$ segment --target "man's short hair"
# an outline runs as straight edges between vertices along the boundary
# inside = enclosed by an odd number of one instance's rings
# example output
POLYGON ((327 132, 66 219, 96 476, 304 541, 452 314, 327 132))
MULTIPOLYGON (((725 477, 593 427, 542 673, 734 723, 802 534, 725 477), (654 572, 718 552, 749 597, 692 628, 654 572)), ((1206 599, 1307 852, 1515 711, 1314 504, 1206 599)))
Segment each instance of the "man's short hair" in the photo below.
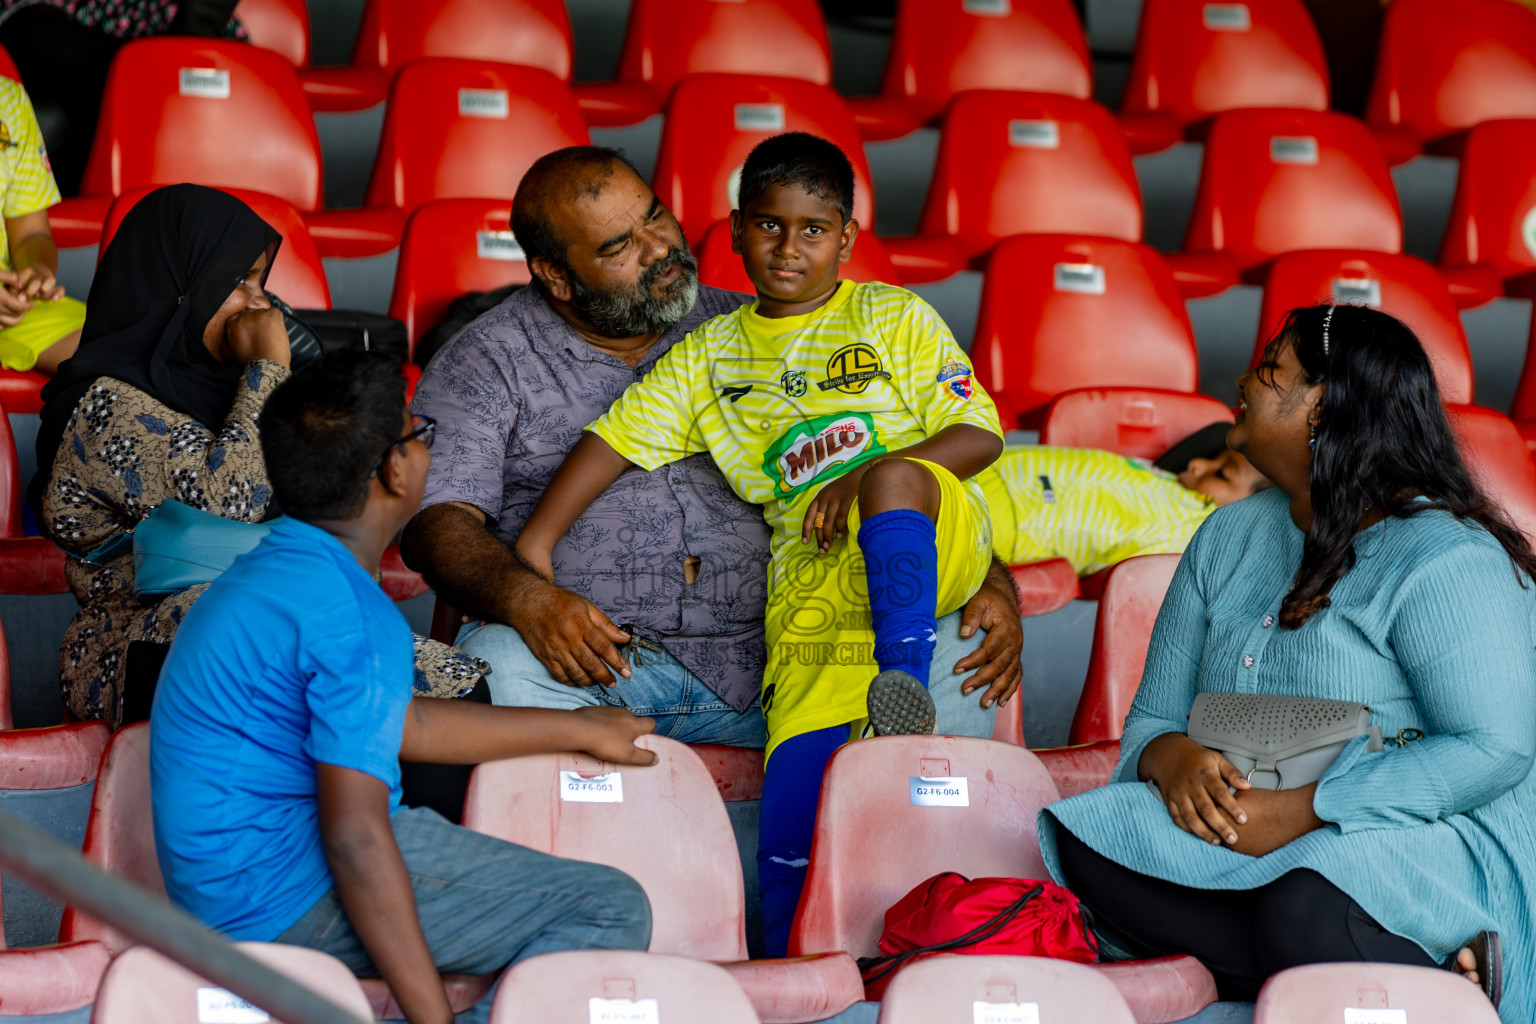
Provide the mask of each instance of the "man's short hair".
POLYGON ((298 367, 269 397, 260 415, 260 436, 268 479, 282 513, 303 521, 352 519, 361 514, 367 502, 374 472, 391 444, 401 438, 406 407, 404 381, 397 359, 378 352, 342 350, 298 367))
POLYGON ((846 223, 852 217, 854 192, 854 171, 846 155, 834 144, 820 137, 802 132, 790 132, 767 139, 752 150, 742 168, 737 207, 742 211, 770 187, 796 185, 818 198, 833 205, 846 223))
POLYGON ((617 166, 622 166, 642 177, 622 149, 596 146, 572 146, 546 154, 533 164, 521 179, 512 203, 511 228, 528 261, 540 256, 555 265, 568 270, 567 256, 569 244, 553 227, 549 213, 555 205, 581 198, 595 198, 602 193, 617 166))

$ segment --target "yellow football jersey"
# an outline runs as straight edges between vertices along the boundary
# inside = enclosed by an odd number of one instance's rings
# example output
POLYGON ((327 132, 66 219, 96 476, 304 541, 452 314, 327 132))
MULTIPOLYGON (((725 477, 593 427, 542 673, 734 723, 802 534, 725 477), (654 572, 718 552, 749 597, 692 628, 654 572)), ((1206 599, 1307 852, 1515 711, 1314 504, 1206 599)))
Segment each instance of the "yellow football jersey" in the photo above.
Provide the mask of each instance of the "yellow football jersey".
MULTIPOLYGON (((15 218, 58 204, 61 196, 51 171, 39 127, 31 104, 21 84, 13 79, 0 76, 0 197, 0 211, 4 218, 15 218)), ((10 270, 12 266, 8 240, 3 221, 0 221, 0 269, 10 270)))

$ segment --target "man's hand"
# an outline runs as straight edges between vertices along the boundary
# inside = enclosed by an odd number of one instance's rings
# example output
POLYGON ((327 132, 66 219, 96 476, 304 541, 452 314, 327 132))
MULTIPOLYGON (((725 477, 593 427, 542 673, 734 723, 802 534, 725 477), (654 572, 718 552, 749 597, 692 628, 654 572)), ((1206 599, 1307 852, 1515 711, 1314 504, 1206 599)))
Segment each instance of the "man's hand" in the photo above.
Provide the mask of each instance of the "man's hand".
POLYGON ((808 504, 802 528, 802 544, 817 541, 819 553, 825 554, 829 552, 835 540, 846 535, 848 515, 857 497, 860 482, 864 472, 871 463, 867 462, 823 486, 808 504))
POLYGON ((64 288, 57 283, 54 271, 44 264, 32 264, 16 272, 15 290, 29 299, 40 301, 54 301, 64 296, 64 288))
POLYGON ((1206 748, 1180 733, 1168 733, 1151 740, 1144 749, 1138 764, 1139 776, 1156 784, 1174 822, 1186 831, 1216 845, 1224 844, 1237 848, 1239 844, 1237 828, 1249 821, 1246 811, 1230 790, 1249 791, 1252 785, 1235 766, 1219 752, 1206 748))
POLYGON ((980 703, 983 708, 989 708, 995 703, 1002 708, 1018 689, 1022 679, 1021 655, 1023 630, 1015 595, 1000 592, 989 577, 966 605, 962 614, 961 636, 968 639, 979 628, 987 632, 981 646, 954 664, 956 674, 978 669, 976 673, 961 683, 962 692, 967 695, 986 687, 980 703))
POLYGON ((630 638, 590 601, 544 580, 535 578, 528 581, 514 608, 507 609, 507 620, 520 634, 531 651, 558 682, 573 686, 616 685, 615 673, 629 679, 632 670, 615 645, 627 643, 630 638))
POLYGON ((19 323, 26 313, 35 303, 18 290, 18 275, 11 271, 0 271, 0 328, 12 327, 19 323))
POLYGON ((589 706, 573 710, 573 714, 581 717, 584 736, 582 750, 601 760, 618 765, 650 766, 656 763, 657 755, 652 751, 636 746, 635 739, 654 732, 656 722, 652 718, 635 716, 621 709, 607 706, 589 706))

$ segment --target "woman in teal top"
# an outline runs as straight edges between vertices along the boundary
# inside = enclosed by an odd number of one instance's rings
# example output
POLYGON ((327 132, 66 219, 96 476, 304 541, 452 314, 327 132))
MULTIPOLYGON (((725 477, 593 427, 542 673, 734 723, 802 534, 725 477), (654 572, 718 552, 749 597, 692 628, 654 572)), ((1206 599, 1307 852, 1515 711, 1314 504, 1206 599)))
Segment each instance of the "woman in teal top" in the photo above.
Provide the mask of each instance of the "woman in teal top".
POLYGON ((1536 564, 1529 544, 1479 492, 1458 455, 1424 351, 1406 325, 1367 307, 1339 305, 1293 311, 1259 367, 1238 379, 1243 404, 1227 440, 1277 486, 1212 513, 1188 547, 1156 622, 1143 680, 1125 725, 1116 784, 1055 804, 1041 814, 1041 844, 1051 873, 1081 896, 1108 947, 1128 956, 1192 954, 1210 967, 1224 996, 1251 999, 1270 974, 1305 962, 1378 961, 1452 967, 1483 986, 1509 1023, 1536 1020, 1536 792, 1536 599, 1529 583, 1536 564), (1226 759, 1185 736, 1191 703, 1198 692, 1248 692, 1328 698, 1368 704, 1383 736, 1404 740, 1372 753, 1358 737, 1315 785, 1277 792, 1253 789, 1226 759))

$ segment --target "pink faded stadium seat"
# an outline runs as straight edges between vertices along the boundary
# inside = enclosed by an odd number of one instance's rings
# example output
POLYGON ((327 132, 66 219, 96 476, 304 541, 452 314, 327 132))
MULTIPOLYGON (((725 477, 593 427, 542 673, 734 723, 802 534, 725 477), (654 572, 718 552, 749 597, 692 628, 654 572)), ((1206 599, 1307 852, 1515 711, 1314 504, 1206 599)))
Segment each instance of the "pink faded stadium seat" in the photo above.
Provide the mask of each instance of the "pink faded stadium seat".
POLYGON ((1039 235, 1011 237, 997 247, 989 262, 971 354, 976 377, 997 402, 1005 429, 1038 427, 1050 401, 1061 393, 1085 387, 1149 387, 1193 393, 1197 387, 1198 357, 1184 301, 1167 266, 1157 251, 1142 243, 1083 236, 1039 235))
MULTIPOLYGON (((282 236, 283 241, 266 283, 266 288, 297 309, 330 309, 331 297, 320 256, 298 209, 285 200, 269 194, 245 189, 223 189, 243 201, 282 236)), ((113 202, 104 223, 99 254, 104 254, 128 210, 158 186, 127 190, 113 202)))
POLYGON ((309 65, 310 31, 307 3, 303 0, 239 0, 233 15, 245 28, 253 45, 278 52, 298 68, 305 68, 309 65))
POLYGON ((1432 968, 1373 963, 1314 964, 1290 969, 1273 976, 1259 992, 1252 1024, 1312 1024, 1319 1021, 1360 1019, 1383 1020, 1397 1019, 1412 1022, 1453 1022, 1457 1024, 1496 1024, 1501 1018, 1478 988, 1451 972, 1432 968), (1363 1011, 1357 1019, 1349 1014, 1351 1008, 1363 1011))
POLYGON ((1142 459, 1156 459, 1178 442, 1212 423, 1233 420, 1233 411, 1217 399, 1204 395, 1173 391, 1124 387, 1120 388, 1084 388, 1062 393, 1050 402, 1041 425, 1040 444, 1053 446, 1102 449, 1142 459))
POLYGON ((442 322, 452 301, 468 292, 491 291, 513 283, 526 284, 532 279, 526 259, 510 231, 510 199, 459 198, 428 201, 413 211, 403 233, 388 314, 406 324, 408 339, 413 348, 420 336, 442 322))
POLYGON ((709 769, 685 744, 650 735, 638 742, 660 758, 652 768, 617 768, 580 754, 541 755, 487 763, 474 769, 465 803, 463 823, 469 828, 554 855, 606 864, 623 870, 643 886, 651 900, 653 916, 651 951, 721 962, 741 984, 764 1021, 805 1022, 831 1017, 862 998, 862 985, 852 960, 844 952, 798 961, 747 961, 743 879, 733 832, 709 769), (570 798, 567 788, 599 775, 618 799, 590 802, 570 798))
POLYGON ((874 230, 874 197, 869 169, 857 129, 840 96, 828 85, 793 78, 714 73, 691 75, 677 83, 668 102, 652 183, 655 193, 681 223, 691 244, 698 245, 707 229, 736 207, 736 187, 743 162, 758 142, 787 131, 807 132, 835 143, 853 164, 855 182, 853 215, 866 230, 874 230))
MULTIPOLYGON (((1038 810, 1059 798, 1045 766, 1028 750, 990 740, 932 736, 892 736, 850 742, 832 756, 824 781, 806 884, 790 937, 791 956, 842 949, 861 957, 874 954, 885 911, 920 882, 942 871, 956 871, 969 877, 1048 878, 1035 835, 1038 810), (913 805, 913 795, 921 779, 946 780, 946 788, 962 792, 941 805, 913 805)), ((1118 965, 1110 975, 1141 1024, 1182 1020, 1215 1000, 1215 985, 1207 971, 1193 958, 1177 957, 1118 965)))
POLYGON ((1371 125, 1402 132, 1406 143, 1424 145, 1432 151, 1455 155, 1461 133, 1479 123, 1495 119, 1536 117, 1536 15, 1523 6, 1498 0, 1458 0, 1453 17, 1439 0, 1396 0, 1385 9, 1373 86, 1366 112, 1371 125))
MULTIPOLYGON (((710 227, 694 254, 698 257, 700 281, 709 285, 753 295, 754 287, 743 266, 741 257, 732 252, 728 221, 722 220, 710 227)), ((902 279, 883 242, 872 234, 861 231, 856 240, 850 261, 840 267, 838 277, 859 282, 877 281, 901 285, 902 279)))
POLYGON ((896 23, 879 96, 849 102, 867 139, 892 139, 939 118, 955 95, 976 90, 1012 90, 1055 93, 1086 99, 1092 94, 1091 67, 1083 29, 1069 0, 914 0, 903 0, 897 6, 896 23))
POLYGON ((679 957, 627 951, 574 951, 549 954, 518 964, 507 972, 494 1000, 490 1024, 589 1024, 600 1021, 658 1021, 662 1024, 757 1024, 759 1019, 741 989, 726 971, 707 963, 679 957))
POLYGON ((111 199, 132 188, 189 181, 219 187, 255 189, 279 196, 305 212, 318 209, 321 199, 321 160, 316 129, 293 66, 278 53, 231 41, 163 37, 136 41, 124 46, 113 61, 79 198, 65 200, 50 211, 55 238, 61 247, 97 244, 111 199))
POLYGON ((944 955, 921 960, 901 970, 890 983, 881 1004, 880 1024, 930 1024, 941 1021, 982 1020, 982 1005, 999 1020, 1071 1021, 1075 1024, 1135 1024, 1135 1019, 1120 992, 1104 973, 1084 964, 1037 957, 944 955), (1033 1006, 1035 1016, 1023 1017, 1026 1006, 1033 1006))
POLYGON ((1275 335, 1289 310, 1324 302, 1353 303, 1373 306, 1397 317, 1413 329, 1430 355, 1444 402, 1460 404, 1472 401, 1473 367, 1465 333, 1454 300, 1441 275, 1429 264, 1413 256, 1354 250, 1311 250, 1284 254, 1273 263, 1266 284, 1253 365, 1260 361, 1264 348, 1275 335))
POLYGON ((1282 107, 1323 111, 1329 107, 1329 78, 1321 42, 1302 0, 1249 0, 1239 3, 1213 3, 1202 0, 1148 0, 1143 4, 1130 75, 1120 107, 1129 125, 1144 120, 1169 119, 1180 133, 1197 137, 1211 117, 1226 110, 1259 107, 1282 107))
MULTIPOLYGON (((1524 297, 1536 296, 1536 120, 1508 120, 1485 121, 1465 133, 1455 194, 1450 216, 1436 261, 1445 272, 1470 267, 1486 269, 1501 279, 1508 294, 1524 297)), ((1523 18, 1532 15, 1512 4, 1523 18)))
POLYGON ((1180 559, 1180 555, 1158 554, 1133 557, 1107 570, 1094 631, 1087 677, 1071 727, 1069 744, 1086 744, 1120 739, 1125 718, 1141 681, 1154 623, 1180 559))
POLYGON ((359 257, 377 255, 397 247, 408 214, 429 200, 468 197, 500 198, 509 202, 525 172, 539 157, 555 149, 589 142, 587 129, 566 84, 546 70, 510 64, 449 58, 423 58, 405 65, 396 73, 363 209, 314 213, 306 218, 322 256, 359 257))
POLYGON ((112 956, 99 942, 83 942, 14 949, 7 949, 0 940, 0 1006, 5 1007, 5 1016, 17 1024, 29 1018, 70 1019, 91 1007, 95 1001, 99 984, 112 956))
POLYGON ((1349 248, 1395 253, 1402 249, 1402 229, 1396 192, 1385 160, 1366 125, 1340 113, 1291 110, 1238 110, 1216 116, 1208 135, 1196 200, 1183 247, 1186 253, 1221 253, 1250 283, 1261 283, 1266 266, 1279 254, 1302 249, 1349 248))
POLYGON ((1525 440, 1512 421, 1497 411, 1477 405, 1447 406, 1448 419, 1460 442, 1462 455, 1473 475, 1489 498, 1503 507, 1518 528, 1536 545, 1536 464, 1532 463, 1525 440))
MULTIPOLYGON (((150 1020, 162 1024, 196 1024, 216 1020, 256 1020, 258 1011, 248 1007, 242 1000, 154 950, 140 945, 119 954, 105 973, 92 1017, 92 1024, 141 1024, 150 1020), (220 1006, 206 1006, 210 997, 220 999, 220 1006)), ((236 943, 239 951, 282 974, 356 1016, 367 1020, 371 1007, 351 971, 337 959, 325 953, 297 946, 251 942, 236 943)))
POLYGON ((541 68, 568 82, 573 72, 572 35, 569 17, 563 0, 367 0, 348 67, 306 69, 301 77, 308 100, 316 111, 361 110, 383 101, 393 75, 404 64, 423 57, 451 57, 504 62, 541 68))
POLYGON ((576 95, 592 126, 624 125, 640 121, 662 109, 676 84, 688 75, 713 72, 791 77, 831 85, 831 51, 822 9, 814 0, 632 0, 615 82, 577 86, 576 95))

